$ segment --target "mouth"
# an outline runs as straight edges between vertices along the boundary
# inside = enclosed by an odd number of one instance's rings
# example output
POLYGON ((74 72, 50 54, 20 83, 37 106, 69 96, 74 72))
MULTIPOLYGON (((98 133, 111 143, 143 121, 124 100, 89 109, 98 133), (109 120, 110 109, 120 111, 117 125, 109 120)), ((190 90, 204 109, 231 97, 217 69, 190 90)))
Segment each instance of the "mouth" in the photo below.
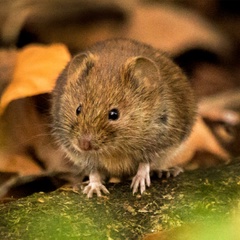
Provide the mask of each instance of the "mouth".
POLYGON ((81 143, 81 145, 77 144, 73 144, 73 148, 74 148, 76 152, 81 153, 94 153, 99 152, 100 148, 99 147, 92 144, 93 143, 83 142, 85 143, 81 143))

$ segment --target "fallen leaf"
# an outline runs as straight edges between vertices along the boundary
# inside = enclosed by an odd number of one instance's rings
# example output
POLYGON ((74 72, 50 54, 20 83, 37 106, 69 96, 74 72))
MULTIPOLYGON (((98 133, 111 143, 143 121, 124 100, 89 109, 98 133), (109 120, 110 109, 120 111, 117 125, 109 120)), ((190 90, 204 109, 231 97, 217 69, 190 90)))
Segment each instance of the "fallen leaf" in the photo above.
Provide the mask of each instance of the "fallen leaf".
POLYGON ((190 135, 176 156, 171 162, 169 167, 175 166, 179 166, 187 170, 191 170, 203 167, 205 168, 217 165, 218 163, 225 164, 229 163, 230 159, 230 155, 220 144, 216 138, 211 131, 211 129, 206 125, 201 116, 199 116, 196 121, 193 127, 192 131, 190 135), (216 159, 212 159, 208 158, 205 160, 201 157, 200 159, 194 157, 198 151, 211 154, 214 156, 216 156, 218 161, 216 159))
POLYGON ((2 113, 6 107, 11 101, 21 98, 32 96, 43 93, 51 92, 55 84, 57 77, 70 59, 71 57, 69 52, 66 46, 62 44, 42 45, 37 45, 33 44, 26 47, 19 51, 17 56, 16 65, 13 76, 13 80, 7 87, 3 93, 0 102, 0 113, 2 113))
POLYGON ((28 156, 24 154, 18 154, 12 153, 14 154, 0 152, 0 160, 1 158, 0 165, 0 171, 5 172, 17 172, 21 175, 37 174, 41 173, 42 169, 28 156))

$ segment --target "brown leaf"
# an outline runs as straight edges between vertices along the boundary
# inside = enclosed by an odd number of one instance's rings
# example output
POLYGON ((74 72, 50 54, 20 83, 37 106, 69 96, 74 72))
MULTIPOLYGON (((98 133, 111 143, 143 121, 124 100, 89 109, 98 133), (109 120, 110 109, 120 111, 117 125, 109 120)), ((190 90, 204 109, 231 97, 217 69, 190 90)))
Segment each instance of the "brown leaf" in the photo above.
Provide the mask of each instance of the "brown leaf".
POLYGON ((171 162, 169 167, 176 166, 180 166, 187 170, 191 170, 199 168, 205 168, 213 166, 220 164, 227 164, 230 160, 230 155, 220 144, 216 138, 213 134, 210 128, 206 125, 201 116, 200 115, 197 119, 190 135, 186 140, 176 156, 171 162), (204 160, 200 155, 200 158, 195 156, 199 152, 204 153, 211 156, 204 160), (213 159, 212 156, 216 156, 213 159))
POLYGON ((0 102, 0 113, 2 113, 8 104, 12 101, 17 99, 44 93, 50 92, 53 88, 55 84, 57 77, 70 59, 71 57, 65 45, 61 44, 53 44, 51 45, 30 45, 24 48, 18 53, 17 60, 12 82, 8 86, 3 93, 0 102))
POLYGON ((42 170, 30 157, 24 154, 21 155, 19 154, 4 153, 0 152, 0 160, 1 158, 0 165, 0 171, 5 172, 16 172, 20 173, 20 175, 39 174, 42 170))

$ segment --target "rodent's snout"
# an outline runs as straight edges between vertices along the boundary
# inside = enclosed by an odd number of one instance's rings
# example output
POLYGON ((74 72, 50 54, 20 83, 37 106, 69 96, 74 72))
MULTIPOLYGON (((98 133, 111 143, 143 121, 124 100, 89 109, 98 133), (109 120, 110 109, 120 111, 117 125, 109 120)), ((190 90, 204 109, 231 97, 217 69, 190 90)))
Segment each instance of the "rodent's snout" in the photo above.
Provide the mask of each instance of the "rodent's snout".
POLYGON ((98 147, 94 144, 93 143, 92 137, 88 135, 87 136, 83 136, 79 138, 78 137, 77 144, 79 149, 83 151, 97 150, 100 148, 98 147))
POLYGON ((86 151, 92 150, 92 147, 91 140, 86 138, 81 139, 83 138, 79 139, 78 140, 78 145, 81 150, 86 151))

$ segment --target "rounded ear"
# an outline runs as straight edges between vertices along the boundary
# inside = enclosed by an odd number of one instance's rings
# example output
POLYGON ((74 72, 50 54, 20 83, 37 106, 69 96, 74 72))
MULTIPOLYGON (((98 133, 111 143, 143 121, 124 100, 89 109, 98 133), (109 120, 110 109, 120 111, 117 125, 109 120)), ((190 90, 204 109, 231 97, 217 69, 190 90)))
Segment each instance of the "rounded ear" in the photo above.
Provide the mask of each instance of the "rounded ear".
POLYGON ((89 71, 92 66, 93 66, 93 62, 91 56, 86 53, 82 53, 77 55, 70 61, 68 68, 68 76, 71 77, 75 77, 79 76, 80 73, 84 71, 84 70, 89 71))
POLYGON ((134 81, 134 85, 135 84, 140 87, 141 86, 152 89, 155 88, 160 80, 160 73, 158 68, 156 64, 151 60, 147 58, 139 56, 140 57, 137 57, 129 58, 126 62, 124 66, 124 81, 134 81))

